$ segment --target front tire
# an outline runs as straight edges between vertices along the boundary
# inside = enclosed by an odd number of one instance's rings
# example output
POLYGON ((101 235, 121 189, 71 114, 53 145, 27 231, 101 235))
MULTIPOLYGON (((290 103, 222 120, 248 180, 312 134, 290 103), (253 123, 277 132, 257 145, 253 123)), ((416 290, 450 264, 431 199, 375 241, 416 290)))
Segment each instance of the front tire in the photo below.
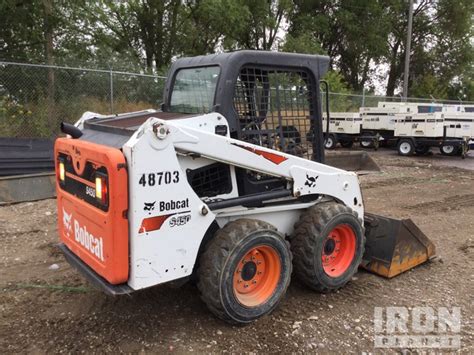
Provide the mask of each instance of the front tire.
POLYGON ((331 149, 335 149, 337 144, 337 140, 335 136, 331 134, 325 139, 325 140, 324 144, 325 148, 331 150, 331 149))
POLYGON ((412 140, 408 139, 401 139, 398 144, 397 148, 398 152, 399 155, 404 156, 409 156, 413 155, 415 151, 415 147, 412 140))
POLYGON ((305 284, 316 291, 325 292, 335 291, 347 283, 357 271, 363 255, 365 242, 364 228, 356 213, 348 207, 334 202, 319 203, 301 214, 299 221, 295 225, 295 229, 291 239, 291 247, 294 257, 294 267, 296 276, 305 284))
POLYGON ((205 251, 201 256, 198 272, 198 288, 201 293, 201 297, 211 311, 219 318, 232 324, 243 324, 251 322, 273 311, 284 296, 289 285, 292 271, 291 254, 289 245, 281 234, 277 232, 276 228, 262 221, 249 219, 241 219, 228 223, 224 228, 220 229, 208 244, 205 251))

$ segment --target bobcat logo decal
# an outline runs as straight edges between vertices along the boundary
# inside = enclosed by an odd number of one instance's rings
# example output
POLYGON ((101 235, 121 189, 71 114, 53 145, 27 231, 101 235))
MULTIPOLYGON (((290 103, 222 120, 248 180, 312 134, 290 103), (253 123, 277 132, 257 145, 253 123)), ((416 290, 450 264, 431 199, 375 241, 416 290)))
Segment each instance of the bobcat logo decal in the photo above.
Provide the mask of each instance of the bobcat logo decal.
POLYGON ((146 211, 153 211, 155 209, 155 205, 156 201, 150 203, 144 202, 144 206, 143 210, 146 211))
POLYGON ((63 207, 63 223, 66 234, 69 236, 72 231, 72 213, 69 213, 69 215, 63 207))
POLYGON ((312 188, 316 186, 316 180, 317 180, 319 176, 312 177, 307 174, 306 175, 306 179, 305 186, 309 186, 307 187, 312 188))

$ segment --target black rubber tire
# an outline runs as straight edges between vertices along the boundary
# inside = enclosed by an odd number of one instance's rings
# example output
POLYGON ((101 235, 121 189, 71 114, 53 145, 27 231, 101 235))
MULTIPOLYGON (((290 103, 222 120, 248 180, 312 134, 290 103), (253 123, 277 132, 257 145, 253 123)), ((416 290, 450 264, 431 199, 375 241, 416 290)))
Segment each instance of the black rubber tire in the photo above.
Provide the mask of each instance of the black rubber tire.
POLYGON ((431 148, 428 146, 421 146, 423 147, 416 148, 415 151, 417 155, 427 155, 431 148))
POLYGON ((336 136, 332 134, 331 133, 325 141, 324 140, 324 145, 325 149, 327 149, 331 150, 336 148, 338 142, 336 136))
POLYGON ((359 144, 361 148, 367 149, 372 148, 373 148, 374 145, 372 141, 368 140, 360 140, 359 144))
POLYGON ((402 139, 398 142, 397 146, 397 150, 399 155, 404 156, 410 156, 414 154, 415 152, 415 147, 413 141, 410 139, 402 139), (403 150, 402 148, 407 145, 409 146, 409 149, 407 150, 403 150))
POLYGON ((301 214, 299 221, 295 224, 295 228, 290 240, 291 248, 294 258, 293 263, 295 276, 307 286, 317 291, 325 293, 337 290, 350 281, 353 276, 357 271, 363 257, 365 245, 365 231, 362 222, 351 208, 335 202, 324 202, 313 206, 301 214), (337 277, 331 277, 324 270, 321 258, 323 251, 323 244, 327 236, 334 228, 341 224, 348 224, 352 229, 356 237, 356 248, 353 260, 349 266, 343 274, 337 277))
POLYGON ((248 219, 240 219, 229 223, 217 231, 213 239, 207 244, 206 249, 201 255, 199 260, 198 277, 198 282, 197 286, 201 294, 202 299, 214 315, 230 324, 245 324, 253 321, 273 311, 284 296, 290 283, 292 270, 292 256, 289 244, 279 232, 271 225, 263 221, 248 219), (281 266, 281 275, 275 290, 268 300, 263 304, 252 307, 246 307, 237 300, 233 290, 233 275, 238 263, 245 254, 254 247, 262 244, 273 248, 279 254, 281 266))
POLYGON ((440 152, 442 155, 449 156, 453 156, 460 155, 461 153, 461 149, 458 147, 453 147, 453 150, 450 152, 445 152, 444 148, 451 145, 444 145, 440 146, 440 152))
POLYGON ((351 140, 349 141, 341 141, 340 143, 343 148, 350 148, 352 147, 354 142, 351 140))

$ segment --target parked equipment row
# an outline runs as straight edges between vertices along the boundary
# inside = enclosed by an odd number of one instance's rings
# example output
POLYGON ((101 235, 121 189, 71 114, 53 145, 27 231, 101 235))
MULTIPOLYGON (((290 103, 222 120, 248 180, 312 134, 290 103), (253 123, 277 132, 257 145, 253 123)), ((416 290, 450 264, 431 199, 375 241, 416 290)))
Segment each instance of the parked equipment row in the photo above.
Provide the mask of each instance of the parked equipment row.
POLYGON ((359 113, 345 112, 331 112, 329 116, 329 123, 326 115, 323 122, 327 134, 325 144, 326 149, 334 149, 338 143, 343 147, 349 148, 358 141, 361 147, 368 148, 372 147, 376 149, 380 146, 390 145, 397 146, 399 155, 426 154, 433 147, 439 147, 441 153, 445 155, 458 155, 464 157, 467 152, 474 144, 474 106, 410 103, 380 102, 377 107, 361 107, 359 113))

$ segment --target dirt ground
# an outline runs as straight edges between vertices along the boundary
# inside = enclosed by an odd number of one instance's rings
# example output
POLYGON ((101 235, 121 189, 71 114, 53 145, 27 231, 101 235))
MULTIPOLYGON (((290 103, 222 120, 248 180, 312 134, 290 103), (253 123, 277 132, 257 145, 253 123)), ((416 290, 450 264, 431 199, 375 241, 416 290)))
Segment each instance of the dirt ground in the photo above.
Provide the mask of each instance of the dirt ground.
MULTIPOLYGON (((185 352, 298 352, 377 353, 382 350, 374 348, 374 307, 400 306, 461 307, 461 353, 474 353, 474 171, 445 165, 446 160, 437 155, 421 158, 401 158, 392 153, 380 152, 372 154, 384 171, 380 174, 360 177, 367 211, 399 218, 411 218, 436 243, 438 259, 388 281, 361 270, 347 286, 338 292, 325 295, 310 291, 294 280, 285 299, 272 314, 246 327, 230 326, 213 317, 201 301, 195 286, 188 284, 178 289, 165 285, 135 293, 130 297, 111 298, 95 290, 74 270, 67 264, 54 245, 57 241, 55 199, 0 207, 0 288, 0 353, 32 352, 185 352)), ((472 152, 465 165, 472 164, 474 156, 472 152)), ((446 164, 464 165, 458 157, 457 162, 446 164)))

